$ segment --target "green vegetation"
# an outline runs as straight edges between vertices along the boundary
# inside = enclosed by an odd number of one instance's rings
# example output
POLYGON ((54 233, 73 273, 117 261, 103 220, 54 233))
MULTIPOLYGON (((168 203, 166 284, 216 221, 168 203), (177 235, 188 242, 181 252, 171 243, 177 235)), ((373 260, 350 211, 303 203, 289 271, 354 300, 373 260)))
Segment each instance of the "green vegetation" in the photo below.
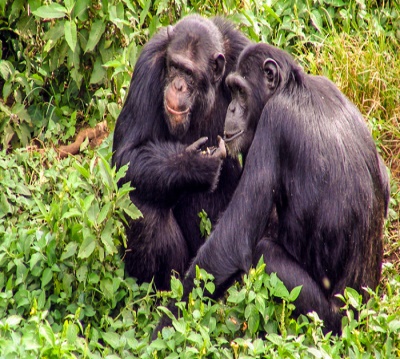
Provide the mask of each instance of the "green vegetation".
MULTIPOLYGON (((198 1, 194 0, 92 0, 43 1, 37 0, 0 0, 0 358, 7 358, 370 358, 400 358, 400 189, 400 2, 396 1, 381 2, 372 0, 243 0, 198 1), (133 278, 126 278, 118 249, 125 241, 123 222, 126 215, 136 217, 141 214, 128 198, 129 186, 118 189, 116 183, 123 173, 110 167, 112 134, 94 151, 83 142, 79 156, 60 159, 54 147, 71 142, 78 130, 106 120, 112 130, 127 92, 134 65, 143 45, 159 27, 173 22, 192 11, 209 17, 216 14, 228 16, 253 40, 269 42, 290 51, 308 72, 327 76, 360 108, 391 173, 392 198, 385 233, 385 261, 381 285, 366 304, 361 304, 361 295, 349 289, 343 297, 344 331, 341 337, 323 336, 319 317, 311 315, 294 320, 289 317, 298 289, 289 293, 276 276, 264 274, 262 262, 244 276, 243 283, 232 285, 223 301, 215 302, 203 297, 204 289, 213 290, 212 278, 203 271, 197 271, 197 286, 192 293, 187 307, 180 303, 182 318, 173 319, 173 328, 164 329, 160 338, 150 344, 149 337, 160 316, 168 310, 164 307, 170 297, 179 298, 183 292, 181 283, 173 278, 171 292, 154 292, 148 284, 138 286, 133 278), (358 320, 350 308, 360 309, 358 320)), ((206 214, 201 212, 202 231, 209 234, 210 226, 206 214)))

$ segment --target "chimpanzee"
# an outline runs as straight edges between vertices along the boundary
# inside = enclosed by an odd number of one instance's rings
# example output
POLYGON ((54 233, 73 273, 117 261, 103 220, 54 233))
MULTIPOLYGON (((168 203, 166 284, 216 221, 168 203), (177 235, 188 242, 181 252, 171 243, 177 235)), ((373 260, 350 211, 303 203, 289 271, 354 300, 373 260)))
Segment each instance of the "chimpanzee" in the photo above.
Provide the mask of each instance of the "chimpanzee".
MULTIPOLYGON (((233 99, 228 108, 225 125, 225 141, 231 154, 242 153, 244 162, 243 174, 231 201, 208 240, 201 248, 190 267, 184 282, 184 300, 192 288, 196 264, 214 275, 217 288, 222 287, 238 274, 247 271, 263 254, 267 272, 276 272, 289 290, 301 284, 302 290, 296 302, 296 314, 316 311, 325 323, 325 330, 339 333, 341 329, 340 303, 335 294, 342 293, 347 286, 364 293, 363 287, 375 288, 380 280, 383 246, 382 242, 383 226, 389 199, 389 187, 387 173, 362 116, 355 106, 326 78, 305 74, 286 52, 266 44, 253 44, 245 48, 238 61, 236 71, 227 77, 226 82, 232 93, 233 99), (265 237, 266 226, 273 210, 277 212, 278 232, 276 237, 265 237)), ((163 318, 155 333, 169 322, 163 318)))
POLYGON ((204 241, 200 234, 198 213, 204 209, 214 224, 221 211, 225 209, 239 180, 241 169, 238 160, 226 155, 224 143, 218 136, 223 130, 226 111, 231 99, 230 92, 225 83, 226 76, 234 67, 239 54, 250 41, 223 18, 206 19, 193 14, 184 18, 173 26, 162 28, 144 47, 135 67, 127 99, 116 123, 113 147, 113 163, 118 168, 129 163, 129 167, 125 177, 120 184, 130 181, 136 189, 131 193, 131 200, 142 212, 143 218, 129 222, 127 229, 128 244, 124 256, 127 273, 142 282, 150 282, 153 277, 157 289, 169 289, 171 270, 182 275, 204 241))

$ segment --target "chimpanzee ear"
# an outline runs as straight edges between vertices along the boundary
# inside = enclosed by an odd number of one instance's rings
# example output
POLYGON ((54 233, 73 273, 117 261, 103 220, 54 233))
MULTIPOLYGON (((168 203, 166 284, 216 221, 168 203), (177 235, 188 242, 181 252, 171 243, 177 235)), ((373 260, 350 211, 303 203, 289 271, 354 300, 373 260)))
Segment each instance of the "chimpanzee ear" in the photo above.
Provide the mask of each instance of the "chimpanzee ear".
POLYGON ((167 27, 167 32, 168 40, 171 40, 173 35, 174 29, 175 28, 171 25, 170 25, 168 26, 167 27))
POLYGON ((224 73, 225 69, 225 56, 221 53, 215 53, 213 57, 213 62, 214 78, 214 82, 216 82, 219 80, 220 80, 224 73))
POLYGON ((274 60, 270 58, 268 58, 264 61, 263 66, 263 70, 270 89, 276 89, 280 81, 280 72, 278 63, 274 60))

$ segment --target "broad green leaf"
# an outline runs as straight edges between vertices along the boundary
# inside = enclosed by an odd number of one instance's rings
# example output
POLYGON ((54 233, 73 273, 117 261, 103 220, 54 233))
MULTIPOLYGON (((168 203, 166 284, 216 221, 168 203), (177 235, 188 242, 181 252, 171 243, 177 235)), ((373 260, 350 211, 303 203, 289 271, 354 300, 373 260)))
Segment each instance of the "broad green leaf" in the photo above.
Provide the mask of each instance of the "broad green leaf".
POLYGON ((313 9, 310 14, 310 18, 311 18, 313 24, 318 31, 318 32, 322 32, 323 26, 323 21, 319 11, 315 9, 313 9))
POLYGON ((28 187, 24 184, 23 183, 19 183, 16 185, 15 192, 18 194, 25 196, 31 196, 31 192, 28 187))
POLYGON ((113 298, 115 294, 114 292, 113 283, 111 279, 109 278, 105 278, 100 281, 100 289, 105 297, 107 299, 111 299, 113 298))
POLYGON ((67 342, 71 345, 76 344, 77 339, 79 331, 79 329, 76 324, 72 323, 68 323, 68 328, 67 326, 66 334, 67 342))
POLYGON ((113 242, 112 234, 114 225, 114 221, 110 218, 107 222, 105 227, 102 232, 101 236, 101 240, 104 246, 107 253, 109 254, 113 254, 118 252, 118 251, 113 242))
POLYGON ((107 218, 112 206, 112 204, 113 203, 109 202, 102 207, 97 217, 97 223, 100 224, 107 218))
POLYGON ((150 6, 152 2, 151 0, 147 0, 142 11, 140 13, 140 24, 139 22, 140 27, 142 26, 148 14, 150 7, 150 6))
POLYGON ((53 277, 53 273, 51 269, 50 268, 46 268, 43 272, 41 280, 41 288, 43 288, 51 281, 53 277))
POLYGON ((294 302, 292 301, 296 300, 300 293, 302 288, 302 286, 298 286, 294 288, 293 289, 290 293, 289 296, 289 301, 294 302))
POLYGON ((0 73, 2 77, 4 80, 8 80, 11 75, 12 77, 15 71, 14 67, 11 62, 3 60, 0 60, 0 73))
POLYGON ((74 255, 75 255, 78 245, 76 242, 69 242, 64 249, 64 250, 60 258, 60 260, 61 262, 68 258, 69 258, 74 255))
POLYGON ((115 120, 117 119, 121 111, 119 107, 115 102, 112 102, 107 104, 107 108, 109 112, 115 120))
POLYGON ((87 41, 85 52, 89 52, 94 50, 105 30, 105 23, 101 20, 96 20, 93 24, 90 31, 88 42, 87 41))
POLYGON ((88 269, 86 265, 82 265, 81 268, 80 266, 76 272, 76 275, 79 282, 83 282, 85 281, 87 277, 88 269))
POLYGON ((80 1, 76 1, 73 13, 73 15, 76 19, 77 16, 79 20, 83 22, 87 20, 88 18, 88 9, 90 4, 90 0, 78 0, 80 1))
POLYGON ((46 322, 45 324, 41 324, 39 328, 39 332, 42 338, 43 338, 53 347, 55 344, 55 337, 54 333, 48 323, 46 322))
POLYGON ((6 215, 9 213, 11 213, 11 205, 10 205, 4 192, 0 193, 0 218, 4 217, 6 215))
POLYGON ((105 332, 107 333, 103 333, 102 336, 105 342, 107 342, 113 349, 117 349, 120 345, 120 337, 117 333, 113 332, 105 332))
POLYGON ((59 18, 63 18, 68 12, 66 8, 57 3, 52 3, 49 5, 45 5, 40 7, 34 11, 32 11, 33 14, 42 18, 51 19, 59 18))
POLYGON ((143 218, 143 215, 137 207, 132 204, 132 202, 128 205, 130 206, 124 207, 122 208, 125 214, 129 216, 132 220, 133 219, 143 218))
POLYGON ((71 13, 75 5, 76 1, 77 1, 79 4, 80 0, 64 0, 65 5, 68 12, 69 13, 71 13))
POLYGON ((90 172, 83 166, 76 162, 73 165, 73 167, 77 169, 82 176, 86 179, 89 179, 90 175, 90 172))
POLYGON ((245 316, 248 322, 248 327, 251 333, 255 333, 257 330, 259 326, 260 318, 259 312, 254 304, 250 303, 252 304, 247 305, 245 311, 245 316))
POLYGON ((237 291, 236 288, 235 289, 231 291, 229 296, 227 299, 227 301, 231 303, 238 304, 240 303, 245 299, 246 291, 244 288, 240 291, 237 291))
POLYGON ((43 39, 48 41, 47 42, 44 48, 44 52, 48 52, 55 46, 57 42, 65 33, 65 22, 64 20, 60 20, 54 25, 56 26, 51 27, 49 31, 44 35, 43 39))
POLYGON ((185 335, 186 331, 186 322, 181 318, 178 320, 174 318, 172 321, 172 324, 176 331, 184 335, 185 335))
POLYGON ((6 324, 11 328, 17 327, 19 325, 23 318, 17 315, 9 315, 6 320, 6 324))
POLYGON ((100 157, 100 160, 98 164, 99 168, 99 172, 101 179, 102 183, 109 189, 113 188, 113 180, 111 175, 112 171, 110 166, 109 164, 104 158, 100 157))
POLYGON ((66 21, 64 25, 65 37, 66 40, 72 52, 75 52, 75 50, 77 42, 77 30, 76 25, 74 21, 66 21))
POLYGON ((90 79, 90 84, 95 84, 99 83, 105 79, 107 72, 102 65, 102 63, 100 57, 98 57, 95 62, 92 73, 90 79))
POLYGON ((88 258, 93 252, 96 246, 96 241, 94 237, 92 236, 87 236, 84 240, 80 247, 78 254, 78 258, 85 259, 83 258, 88 258))
POLYGON ((84 199, 82 209, 82 210, 85 214, 89 209, 92 203, 95 198, 94 194, 90 194, 84 199))
POLYGON ((61 216, 62 221, 63 219, 67 219, 73 217, 81 217, 82 215, 81 211, 80 210, 76 208, 73 208, 68 211, 69 212, 64 213, 62 217, 61 216))
POLYGON ((400 320, 394 320, 389 322, 388 326, 391 331, 392 332, 394 332, 398 333, 400 329, 400 320))
POLYGON ((31 272, 33 268, 42 258, 43 260, 43 255, 39 252, 37 252, 31 255, 29 262, 31 272))

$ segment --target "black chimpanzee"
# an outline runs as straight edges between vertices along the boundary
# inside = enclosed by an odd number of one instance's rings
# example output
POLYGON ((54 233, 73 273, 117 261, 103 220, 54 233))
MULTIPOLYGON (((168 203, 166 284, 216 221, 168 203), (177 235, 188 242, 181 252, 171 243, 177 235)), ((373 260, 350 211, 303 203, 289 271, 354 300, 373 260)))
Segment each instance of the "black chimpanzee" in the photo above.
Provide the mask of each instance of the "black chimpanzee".
POLYGON ((157 289, 169 289, 171 270, 183 274, 204 241, 200 234, 198 213, 204 208, 213 224, 227 205, 239 180, 241 170, 238 160, 227 156, 223 141, 217 139, 218 134, 222 134, 227 107, 231 99, 230 92, 225 83, 226 75, 232 71, 242 50, 249 42, 232 24, 221 18, 207 19, 194 15, 186 17, 173 26, 161 29, 144 47, 136 64, 127 99, 115 127, 113 150, 113 162, 118 168, 129 163, 129 168, 123 182, 131 181, 136 190, 132 192, 131 199, 141 210, 143 218, 130 222, 127 229, 128 247, 124 254, 127 273, 142 282, 154 280, 157 289), (216 147, 211 153, 200 151, 202 146, 216 147))
MULTIPOLYGON (((196 264, 214 275, 217 288, 224 286, 239 273, 247 271, 263 254, 267 272, 276 272, 289 290, 302 284, 302 290, 295 304, 297 314, 316 311, 325 322, 325 331, 340 332, 341 316, 338 310, 340 303, 335 294, 342 293, 347 286, 362 292, 365 285, 375 289, 380 279, 383 248, 382 239, 383 225, 389 198, 389 188, 386 170, 360 112, 327 78, 306 75, 287 53, 267 44, 249 45, 240 56, 236 71, 227 77, 226 82, 231 90, 233 99, 228 108, 225 126, 225 140, 231 154, 242 152, 244 157, 243 174, 230 203, 207 242, 202 246, 190 267, 184 282, 184 300, 192 289, 196 264), (266 225, 274 208, 278 217, 278 236, 271 238, 265 236, 266 225)), ((156 332, 169 322, 163 318, 156 332)))

